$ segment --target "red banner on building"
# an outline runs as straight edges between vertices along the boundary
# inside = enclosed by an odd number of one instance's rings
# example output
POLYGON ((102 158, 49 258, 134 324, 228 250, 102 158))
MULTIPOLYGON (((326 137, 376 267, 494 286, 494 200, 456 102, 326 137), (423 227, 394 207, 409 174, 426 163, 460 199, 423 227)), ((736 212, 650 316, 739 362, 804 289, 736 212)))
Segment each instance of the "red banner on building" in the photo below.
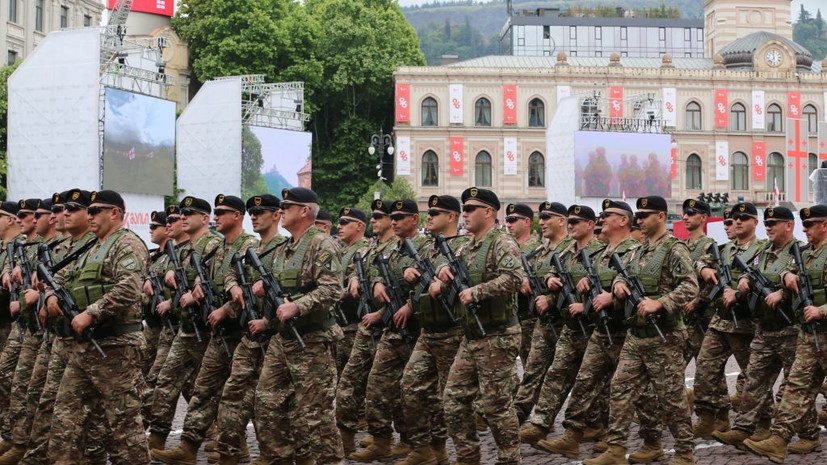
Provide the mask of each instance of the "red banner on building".
POLYGON ((396 84, 396 122, 403 122, 410 123, 410 84, 396 84))
POLYGON ((761 141, 762 142, 753 142, 752 159, 753 157, 753 180, 766 180, 766 165, 765 142, 761 141))
POLYGON ((672 147, 670 154, 671 158, 670 177, 673 178, 678 178, 678 172, 677 151, 677 147, 672 147))
MULTIPOLYGON (((171 17, 174 15, 174 6, 177 0, 134 0, 131 7, 131 11, 151 13, 171 17)), ((108 9, 113 10, 124 0, 108 0, 108 9)))
POLYGON ((800 92, 794 91, 789 91, 788 94, 788 113, 787 117, 795 119, 801 118, 800 92))
POLYGON ((715 92, 714 106, 715 110, 715 128, 728 128, 728 91, 724 89, 716 89, 715 92))
POLYGON ((623 118, 623 87, 614 86, 610 88, 609 111, 609 116, 612 118, 623 118))
POLYGON ((450 167, 450 175, 455 176, 459 176, 464 174, 464 137, 452 137, 450 140, 450 150, 451 154, 450 167))
POLYGON ((503 117, 504 124, 517 124, 517 85, 503 85, 503 110, 504 108, 503 117))

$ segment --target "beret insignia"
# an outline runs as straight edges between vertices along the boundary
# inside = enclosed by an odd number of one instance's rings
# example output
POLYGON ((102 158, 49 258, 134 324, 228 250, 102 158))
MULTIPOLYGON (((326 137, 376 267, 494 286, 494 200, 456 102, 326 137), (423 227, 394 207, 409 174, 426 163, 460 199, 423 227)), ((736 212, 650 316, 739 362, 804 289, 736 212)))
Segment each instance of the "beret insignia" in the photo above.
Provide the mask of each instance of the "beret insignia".
POLYGON ((80 196, 80 192, 76 191, 72 193, 72 200, 77 200, 80 196))
POLYGON ((254 205, 259 206, 260 206, 262 202, 262 198, 260 196, 256 196, 255 198, 254 196, 254 205))
POLYGON ((642 207, 646 207, 648 203, 648 199, 644 198, 642 199, 641 200, 641 205, 642 207))
POLYGON ((185 206, 191 206, 193 202, 193 199, 191 197, 189 197, 184 200, 185 206))
POLYGON ((478 189, 476 188, 472 188, 470 191, 470 196, 473 197, 477 197, 478 193, 478 189))

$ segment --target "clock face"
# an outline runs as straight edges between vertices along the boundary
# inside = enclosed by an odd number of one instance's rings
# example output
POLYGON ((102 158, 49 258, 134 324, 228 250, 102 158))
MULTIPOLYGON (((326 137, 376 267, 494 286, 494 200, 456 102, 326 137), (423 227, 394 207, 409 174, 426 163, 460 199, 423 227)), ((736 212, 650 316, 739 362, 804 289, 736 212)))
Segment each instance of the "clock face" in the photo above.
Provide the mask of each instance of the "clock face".
POLYGON ((781 64, 782 58, 780 51, 776 50, 771 50, 766 53, 765 59, 767 63, 771 66, 777 66, 781 64))

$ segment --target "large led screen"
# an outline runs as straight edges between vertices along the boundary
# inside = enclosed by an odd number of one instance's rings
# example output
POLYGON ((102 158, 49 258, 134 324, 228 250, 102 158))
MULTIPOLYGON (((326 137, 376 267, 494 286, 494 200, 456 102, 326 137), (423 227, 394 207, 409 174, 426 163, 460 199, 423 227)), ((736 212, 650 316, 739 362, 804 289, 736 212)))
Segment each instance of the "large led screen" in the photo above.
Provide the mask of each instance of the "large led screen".
POLYGON ((311 187, 310 172, 311 134, 307 132, 252 126, 244 126, 242 136, 242 194, 251 196, 265 192, 271 193, 281 198, 281 189, 295 187, 311 187))
POLYGON ((575 135, 575 195, 581 197, 616 198, 626 197, 635 198, 653 195, 658 195, 667 198, 671 197, 670 158, 671 140, 669 135, 610 132, 578 131, 575 135))
POLYGON ((112 88, 105 88, 105 99, 103 159, 103 188, 126 192, 162 195, 172 195, 173 191, 175 136, 175 102, 112 88))

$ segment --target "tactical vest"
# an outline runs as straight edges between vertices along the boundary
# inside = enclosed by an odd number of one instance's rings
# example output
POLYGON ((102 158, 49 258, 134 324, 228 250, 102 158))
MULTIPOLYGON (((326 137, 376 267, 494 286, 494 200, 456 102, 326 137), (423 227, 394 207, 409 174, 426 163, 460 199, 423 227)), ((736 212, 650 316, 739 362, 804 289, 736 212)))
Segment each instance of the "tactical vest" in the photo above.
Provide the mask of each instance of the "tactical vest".
MULTIPOLYGON (((561 257, 561 261, 571 275, 573 284, 575 287, 581 279, 587 276, 587 272, 579 258, 579 251, 574 244, 571 249, 565 256, 561 257)), ((569 310, 568 305, 564 304, 559 310, 561 319, 572 329, 579 330, 579 324, 572 316, 569 310)), ((602 249, 607 245, 601 241, 594 239, 587 244, 585 249, 589 251, 590 257, 602 249)), ((575 290, 574 295, 578 302, 583 303, 588 296, 582 295, 575 290)), ((587 324, 586 319, 583 324, 587 324)), ((557 270, 558 273, 563 270, 557 270)))
MULTIPOLYGON (((676 245, 683 242, 679 239, 671 235, 660 245, 641 270, 639 263, 640 256, 629 265, 631 275, 637 275, 643 287, 646 297, 656 299, 660 297, 660 290, 659 286, 663 267, 669 254, 676 245)), ((664 311, 659 316, 658 325, 664 332, 679 329, 682 325, 682 312, 669 313, 664 311)), ((643 328, 649 331, 647 319, 636 311, 625 322, 627 326, 636 329, 635 333, 640 337, 643 328)), ((654 332, 651 336, 657 335, 656 330, 651 328, 654 332)))
MULTIPOLYGON (((530 311, 529 300, 533 297, 525 295, 521 292, 516 293, 517 300, 518 318, 521 321, 537 318, 537 313, 530 311)), ((538 248, 542 246, 541 242, 533 237, 533 236, 520 247, 523 254, 529 254, 538 248)))
MULTIPOLYGON (((617 248, 609 252, 608 247, 603 251, 598 259, 594 259, 592 264, 598 274, 603 291, 612 292, 612 285, 618 273, 615 269, 609 266, 609 259, 612 253, 617 253, 622 255, 630 249, 640 247, 639 243, 633 239, 629 238, 618 244, 617 248)), ((608 325, 610 332, 620 332, 625 331, 624 320, 625 319, 624 308, 622 305, 613 305, 605 310, 609 319, 608 325)), ((596 311, 590 314, 593 324, 601 324, 598 312, 596 311)))
MULTIPOLYGON (((164 285, 163 281, 165 273, 168 268, 169 259, 164 252, 163 249, 155 250, 154 256, 150 256, 150 261, 149 268, 153 270, 161 283, 161 288, 163 291, 163 300, 169 300, 172 296, 172 292, 170 288, 164 285)), ((163 319, 158 315, 151 311, 153 296, 150 296, 142 305, 142 309, 143 319, 147 326, 151 328, 158 328, 163 326, 163 319)), ((167 314, 173 325, 177 325, 178 323, 173 312, 167 314)))
MULTIPOLYGON (((477 315, 487 333, 499 332, 517 323, 516 312, 516 300, 514 294, 509 294, 492 297, 478 302, 479 308, 477 315)), ((468 266, 468 273, 474 286, 480 284, 484 281, 489 252, 493 244, 498 237, 507 233, 498 229, 493 229, 483 240, 473 260, 468 266)), ((463 305, 457 315, 462 324, 469 339, 474 339, 482 336, 478 333, 476 322, 467 307, 463 305)), ((464 260, 466 255, 464 248, 459 260, 464 260)))
MULTIPOLYGON (((203 259, 207 245, 213 239, 220 238, 217 234, 210 229, 196 242, 188 241, 177 245, 176 250, 179 262, 187 277, 187 281, 190 286, 194 285, 197 274, 191 264, 191 258, 192 254, 196 253, 203 259), (192 250, 186 258, 183 256, 181 246, 189 242, 189 246, 192 250)), ((179 306, 176 312, 181 323, 181 331, 187 333, 195 333, 194 325, 189 314, 185 308, 179 306)), ((220 248, 220 244, 215 246, 220 248)), ((205 330, 205 326, 200 328, 205 330)), ((206 253, 212 252, 212 249, 206 253)))
MULTIPOLYGON (((722 298, 720 295, 715 303, 717 314, 721 319, 729 321, 733 320, 732 312, 734 312, 739 321, 752 318, 752 314, 743 298, 729 308, 723 305, 722 298)), ((767 247, 767 241, 755 241, 757 242, 737 255, 745 262, 758 254, 762 249, 767 247)), ((731 264, 734 261, 730 260, 730 273, 732 278, 730 285, 732 289, 737 290, 738 281, 744 272, 731 264)), ((732 256, 735 245, 735 241, 731 241, 726 244, 721 252, 722 260, 728 260, 732 256)))
MULTIPOLYGON (((453 322, 445 309, 439 301, 431 297, 426 287, 425 292, 419 296, 419 302, 412 302, 417 320, 426 333, 444 333, 459 325, 459 321, 453 322)), ((452 250, 467 243, 467 239, 461 236, 454 239, 452 250)), ((451 312, 456 316, 460 306, 459 298, 455 297, 451 312)), ((418 251, 422 255, 427 243, 418 251)), ((418 284, 410 293, 412 298, 418 284)), ((434 257, 431 253, 431 262, 434 263, 434 257)))
MULTIPOLYGON (((696 243, 694 248, 690 252, 690 258, 694 270, 695 263, 703 257, 709 246, 715 243, 715 240, 707 236, 702 236, 696 243)), ((709 318, 713 315, 715 311, 714 307, 707 302, 702 303, 707 305, 703 308, 696 308, 695 311, 697 312, 701 311, 700 315, 705 318, 709 318)), ((709 292, 713 285, 701 279, 698 274, 699 287, 700 289, 700 295, 705 297, 709 292)), ((689 321, 690 315, 685 313, 684 314, 685 323, 689 321)), ((688 240, 687 243, 687 248, 689 245, 688 240)))
MULTIPOLYGON (((565 236, 552 250, 545 250, 539 254, 535 262, 535 273, 540 281, 542 286, 546 293, 550 292, 545 287, 546 283, 544 277, 551 273, 555 270, 552 264, 551 256, 555 253, 560 253, 571 245, 574 240, 570 236, 565 236)), ((541 320, 543 324, 555 324, 555 326, 561 321, 560 317, 560 313, 553 308, 549 308, 541 320)))
MULTIPOLYGON (((827 284, 824 280, 825 266, 827 263, 827 253, 824 252, 827 247, 822 246, 822 248, 817 256, 814 256, 812 261, 806 270, 799 270, 799 272, 805 271, 810 277, 813 290, 813 305, 818 307, 827 303, 827 296, 825 293, 825 285, 827 284)), ((801 311, 796 312, 796 316, 798 323, 805 323, 802 307, 801 311)), ((806 258, 812 256, 812 249, 810 249, 807 257, 803 258, 806 264, 806 258)), ((827 329, 827 325, 819 324, 819 329, 823 328, 827 329)))
MULTIPOLYGON (((792 316, 791 299, 785 299, 781 301, 776 309, 769 307, 761 296, 757 301, 754 311, 754 315, 760 322, 762 331, 775 331, 780 330, 790 325, 779 312, 784 311, 787 316, 792 316)), ((762 273, 773 285, 773 290, 782 289, 781 275, 786 269, 792 257, 791 246, 796 239, 793 239, 780 250, 775 261, 762 270, 769 248, 762 251, 759 261, 759 269, 762 273)))
POLYGON ((346 318, 348 322, 339 322, 340 325, 349 325, 360 321, 358 314, 359 302, 359 298, 354 298, 347 293, 349 282, 349 276, 348 269, 353 260, 353 256, 360 250, 369 245, 368 240, 362 239, 349 246, 343 255, 341 271, 342 285, 345 291, 345 295, 337 304, 346 318))

